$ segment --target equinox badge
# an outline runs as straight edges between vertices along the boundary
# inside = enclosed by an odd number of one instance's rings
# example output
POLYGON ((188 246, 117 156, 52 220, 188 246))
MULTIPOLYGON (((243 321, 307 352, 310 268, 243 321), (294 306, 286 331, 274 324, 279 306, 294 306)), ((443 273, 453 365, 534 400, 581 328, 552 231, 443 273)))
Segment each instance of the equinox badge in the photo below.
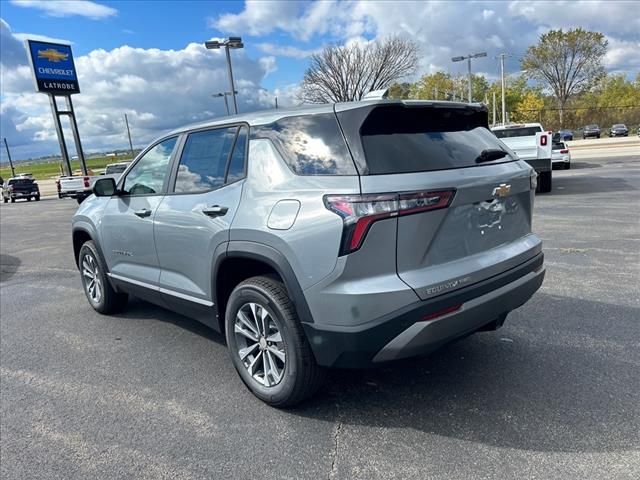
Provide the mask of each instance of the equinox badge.
POLYGON ((494 188, 492 195, 495 197, 501 198, 505 197, 510 193, 511 185, 502 183, 498 187, 494 188))

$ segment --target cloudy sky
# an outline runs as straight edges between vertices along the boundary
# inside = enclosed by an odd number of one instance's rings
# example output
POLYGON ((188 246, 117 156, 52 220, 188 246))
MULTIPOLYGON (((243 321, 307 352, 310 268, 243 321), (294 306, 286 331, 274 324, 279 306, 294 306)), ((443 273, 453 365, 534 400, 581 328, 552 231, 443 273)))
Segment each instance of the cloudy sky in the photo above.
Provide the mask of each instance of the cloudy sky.
MULTIPOLYGON (((528 1, 421 2, 349 1, 248 1, 229 2, 75 1, 3 0, 0 11, 1 135, 7 138, 17 159, 59 153, 47 96, 35 93, 23 43, 25 38, 56 39, 72 45, 82 93, 73 97, 83 145, 88 152, 127 147, 123 114, 128 113, 135 145, 142 146, 169 128, 225 114, 223 100, 210 94, 229 89, 224 54, 220 51, 206 51, 202 42, 212 38, 242 35, 246 48, 232 52, 240 112, 273 107, 276 95, 280 105, 293 104, 296 85, 300 82, 310 54, 328 44, 341 44, 355 40, 370 40, 398 33, 415 39, 422 47, 420 74, 441 70, 457 73, 464 71, 466 65, 450 63, 450 57, 487 50, 489 56, 476 62, 473 69, 495 79, 500 67, 494 56, 502 52, 511 53, 506 70, 517 73, 521 55, 547 29, 580 27, 603 32, 609 40, 609 51, 605 60, 608 71, 634 76, 640 69, 640 19, 636 1, 560 1, 547 3, 528 1)), ((66 133, 70 151, 74 151, 71 135, 66 133)))

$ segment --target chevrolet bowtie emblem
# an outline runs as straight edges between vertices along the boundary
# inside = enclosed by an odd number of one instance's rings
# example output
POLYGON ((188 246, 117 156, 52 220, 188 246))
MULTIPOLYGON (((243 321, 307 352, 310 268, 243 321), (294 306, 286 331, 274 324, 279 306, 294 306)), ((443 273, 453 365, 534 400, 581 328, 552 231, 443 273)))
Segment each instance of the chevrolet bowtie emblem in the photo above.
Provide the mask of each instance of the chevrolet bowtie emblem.
POLYGON ((44 50, 38 50, 38 58, 43 58, 48 60, 54 62, 66 61, 69 55, 65 53, 60 52, 52 48, 44 50))
POLYGON ((499 198, 505 197, 510 193, 511 185, 505 184, 504 183, 499 185, 499 186, 494 188, 492 195, 495 197, 501 197, 499 198))

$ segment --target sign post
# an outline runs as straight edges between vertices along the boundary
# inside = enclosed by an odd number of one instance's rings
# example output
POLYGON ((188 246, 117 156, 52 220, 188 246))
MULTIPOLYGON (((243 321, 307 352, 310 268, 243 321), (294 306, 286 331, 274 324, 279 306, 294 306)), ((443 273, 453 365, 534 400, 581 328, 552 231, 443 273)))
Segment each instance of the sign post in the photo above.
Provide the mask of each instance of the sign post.
POLYGON ((31 65, 36 91, 47 94, 49 97, 62 156, 68 175, 73 174, 60 120, 61 115, 69 116, 77 153, 80 162, 83 175, 87 175, 87 169, 72 102, 70 95, 80 93, 76 70, 70 45, 32 40, 26 40, 25 44, 28 52, 28 57, 31 65), (67 109, 63 111, 59 110, 56 98, 58 96, 65 97, 67 109))

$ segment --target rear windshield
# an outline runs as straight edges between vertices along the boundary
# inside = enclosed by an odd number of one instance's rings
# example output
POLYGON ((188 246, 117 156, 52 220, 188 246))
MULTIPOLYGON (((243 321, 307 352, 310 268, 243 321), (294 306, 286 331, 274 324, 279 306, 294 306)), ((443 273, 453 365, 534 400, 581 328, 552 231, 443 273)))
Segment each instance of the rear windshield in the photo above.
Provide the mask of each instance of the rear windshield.
POLYGON ((469 109, 445 109, 390 106, 375 108, 361 125, 360 134, 368 168, 370 174, 385 174, 433 171, 505 162, 514 160, 507 151, 505 156, 495 160, 481 163, 477 161, 483 151, 494 150, 504 150, 503 146, 486 127, 486 114, 469 109))
POLYGON ((10 185, 12 185, 23 186, 31 185, 35 182, 31 179, 10 179, 8 183, 10 185))
POLYGON ((584 128, 591 129, 598 129, 598 125, 588 125, 584 128))
POLYGON ((112 174, 121 173, 125 171, 128 165, 129 164, 124 164, 120 165, 115 165, 107 166, 105 172, 105 174, 112 174))
POLYGON ((494 130, 493 133, 499 138, 508 138, 521 137, 534 136, 538 133, 542 131, 541 127, 523 127, 513 128, 494 130))
POLYGON ((334 113, 321 114, 287 117, 268 125, 252 127, 251 132, 251 138, 268 138, 272 140, 293 172, 299 175, 357 175, 356 170, 339 127, 334 113))

